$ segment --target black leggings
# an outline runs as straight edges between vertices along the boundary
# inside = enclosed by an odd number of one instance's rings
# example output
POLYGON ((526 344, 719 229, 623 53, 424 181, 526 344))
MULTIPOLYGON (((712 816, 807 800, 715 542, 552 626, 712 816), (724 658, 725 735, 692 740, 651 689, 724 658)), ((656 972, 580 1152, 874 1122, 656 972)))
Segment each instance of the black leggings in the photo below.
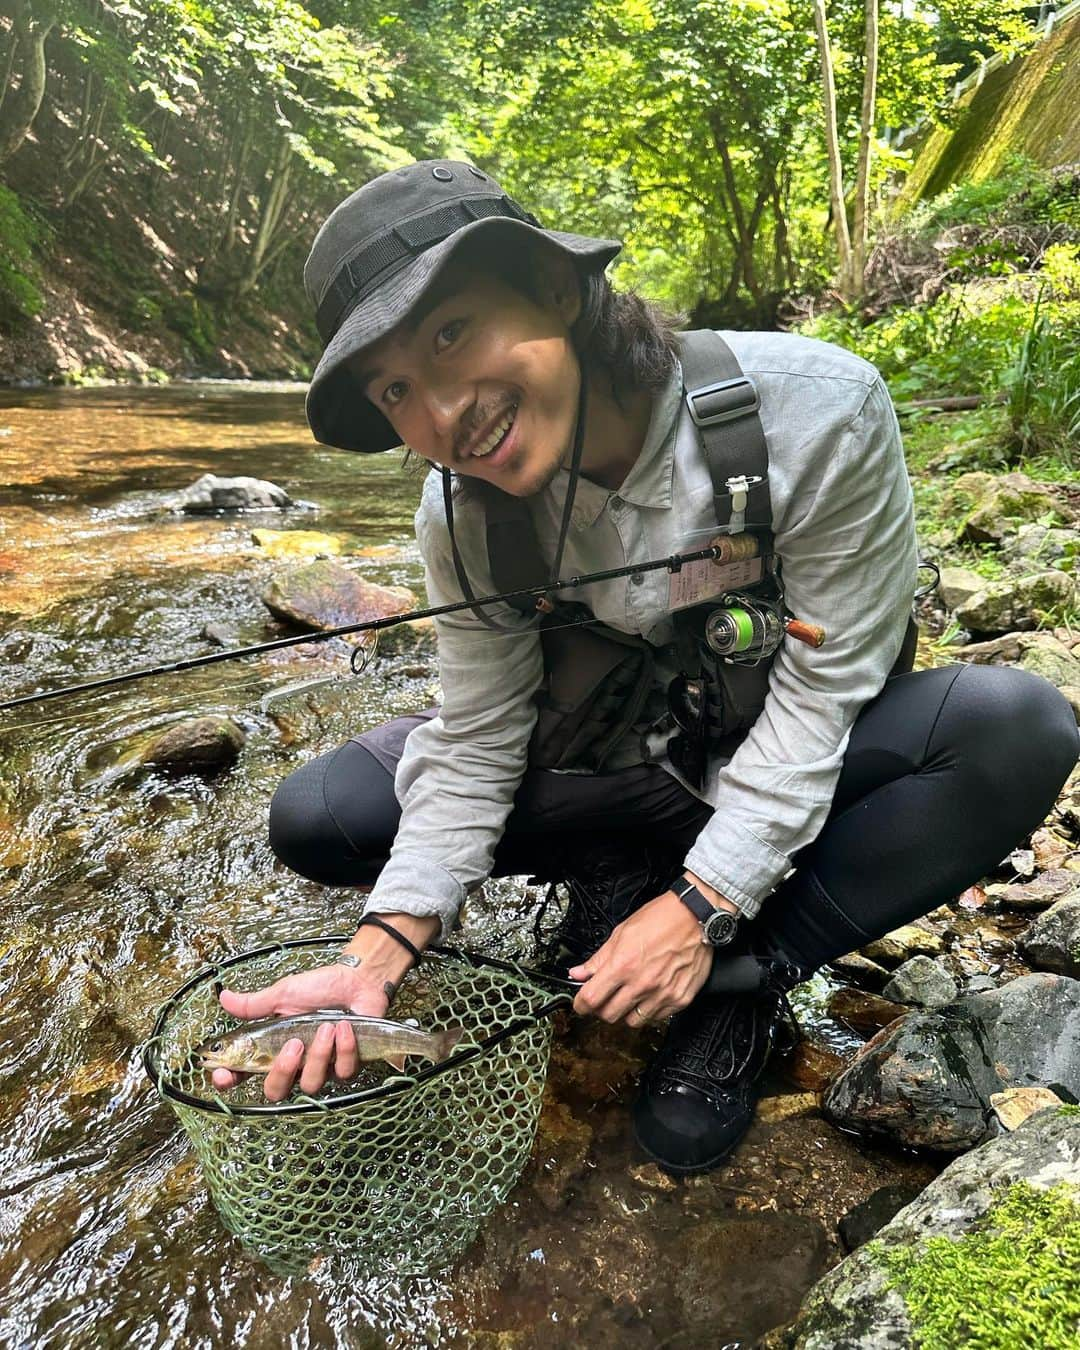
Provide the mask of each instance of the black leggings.
MULTIPOLYGON (((796 869, 766 901, 748 933, 755 949, 784 957, 808 975, 819 966, 941 905, 984 876, 1046 817, 1078 757, 1076 718, 1064 697, 1048 681, 1016 668, 956 665, 894 677, 860 715, 853 728, 829 816, 817 838, 792 859, 796 869)), ((309 762, 282 782, 271 804, 270 839, 275 852, 289 867, 314 880, 333 885, 370 884, 386 860, 401 815, 393 789, 393 769, 408 733, 431 712, 390 723, 309 762)), ((644 836, 682 856, 713 812, 656 765, 591 777, 528 770, 495 857, 494 876, 546 871, 552 835, 621 836, 636 847, 644 836)))

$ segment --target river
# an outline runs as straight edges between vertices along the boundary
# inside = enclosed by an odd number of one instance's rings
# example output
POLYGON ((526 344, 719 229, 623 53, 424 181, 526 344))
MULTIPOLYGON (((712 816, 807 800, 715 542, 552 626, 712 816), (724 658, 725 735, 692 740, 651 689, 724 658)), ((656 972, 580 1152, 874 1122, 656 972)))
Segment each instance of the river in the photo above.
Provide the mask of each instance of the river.
MULTIPOLYGON (((676 1183, 633 1152, 625 1109, 648 1046, 642 1037, 560 1017, 537 1144, 522 1181, 470 1250, 445 1269, 407 1278, 389 1270, 345 1280, 337 1267, 283 1277, 249 1254, 220 1222, 183 1133, 142 1072, 141 1048, 168 994, 209 961, 275 940, 348 930, 357 895, 308 883, 276 864, 266 841, 266 808, 276 782, 305 759, 386 718, 430 704, 439 695, 434 657, 423 648, 392 651, 356 678, 343 645, 329 642, 0 713, 0 1344, 23 1347, 504 1346, 746 1346, 793 1314, 806 1287, 841 1256, 834 1224, 850 1206, 884 1183, 929 1180, 934 1166, 839 1134, 771 1069, 771 1100, 727 1170, 676 1183), (236 765, 214 777, 130 767, 123 753, 133 736, 199 714, 231 715, 248 737, 236 765)), ((396 455, 361 457, 312 445, 299 386, 199 384, 137 389, 0 391, 0 698, 213 650, 201 631, 211 621, 235 646, 282 634, 258 594, 282 567, 252 540, 252 528, 325 530, 341 539, 350 566, 372 581, 424 590, 411 524, 421 478, 396 455), (302 504, 290 512, 190 518, 169 510, 176 492, 206 472, 268 477, 302 504)), ((518 955, 538 896, 520 881, 497 882, 469 920, 463 942, 518 955)), ((858 1042, 823 1017, 821 977, 798 994, 803 1019, 818 1039, 844 1051, 858 1042)))

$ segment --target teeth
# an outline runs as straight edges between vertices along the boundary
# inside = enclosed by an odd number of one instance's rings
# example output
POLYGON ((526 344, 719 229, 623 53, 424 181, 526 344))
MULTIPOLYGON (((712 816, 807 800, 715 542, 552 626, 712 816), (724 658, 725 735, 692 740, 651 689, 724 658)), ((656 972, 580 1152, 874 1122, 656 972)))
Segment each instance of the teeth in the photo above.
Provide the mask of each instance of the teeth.
POLYGON ((485 440, 470 453, 475 457, 483 457, 491 453, 512 425, 517 409, 516 404, 496 426, 485 440))

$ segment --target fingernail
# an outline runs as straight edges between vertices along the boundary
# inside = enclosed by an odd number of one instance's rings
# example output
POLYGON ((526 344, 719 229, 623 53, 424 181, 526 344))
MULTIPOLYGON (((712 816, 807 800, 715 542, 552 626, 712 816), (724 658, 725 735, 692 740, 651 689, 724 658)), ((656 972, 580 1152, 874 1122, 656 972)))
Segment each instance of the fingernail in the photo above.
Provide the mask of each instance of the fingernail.
POLYGON ((298 1038, 293 1038, 288 1041, 283 1048, 287 1053, 294 1054, 304 1051, 304 1042, 298 1038))

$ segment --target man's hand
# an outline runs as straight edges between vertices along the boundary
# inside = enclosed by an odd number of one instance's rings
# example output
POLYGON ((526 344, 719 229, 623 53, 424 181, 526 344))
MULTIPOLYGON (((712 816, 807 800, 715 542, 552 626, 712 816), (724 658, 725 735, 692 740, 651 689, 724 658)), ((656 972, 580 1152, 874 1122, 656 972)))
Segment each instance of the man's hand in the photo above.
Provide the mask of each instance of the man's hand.
MULTIPOLYGON (((336 963, 282 978, 269 986, 247 994, 223 989, 219 999, 226 1012, 245 1019, 292 1015, 322 1008, 337 1008, 362 1016, 383 1017, 402 978, 412 964, 412 957, 399 943, 375 926, 364 926, 342 950, 361 957, 357 968, 336 963)), ((332 1070, 340 1080, 353 1076, 359 1068, 356 1040, 348 1022, 322 1025, 305 1055, 304 1043, 298 1038, 285 1043, 265 1077, 263 1091, 269 1101, 280 1101, 291 1093, 298 1074, 300 1090, 311 1095, 321 1090, 332 1070)), ((422 949, 439 931, 439 920, 402 914, 379 915, 422 949)), ((222 1090, 235 1086, 245 1076, 222 1068, 213 1070, 213 1085, 222 1090)))
MULTIPOLYGON (((571 979, 585 981, 573 1004, 576 1013, 596 1016, 612 1024, 624 1020, 633 1027, 665 1019, 686 1008, 704 985, 712 968, 714 949, 702 941, 701 923, 673 891, 668 891, 647 903, 614 929, 609 938, 590 959, 568 972, 571 979)), ((710 901, 736 913, 737 907, 688 872, 710 901)))

